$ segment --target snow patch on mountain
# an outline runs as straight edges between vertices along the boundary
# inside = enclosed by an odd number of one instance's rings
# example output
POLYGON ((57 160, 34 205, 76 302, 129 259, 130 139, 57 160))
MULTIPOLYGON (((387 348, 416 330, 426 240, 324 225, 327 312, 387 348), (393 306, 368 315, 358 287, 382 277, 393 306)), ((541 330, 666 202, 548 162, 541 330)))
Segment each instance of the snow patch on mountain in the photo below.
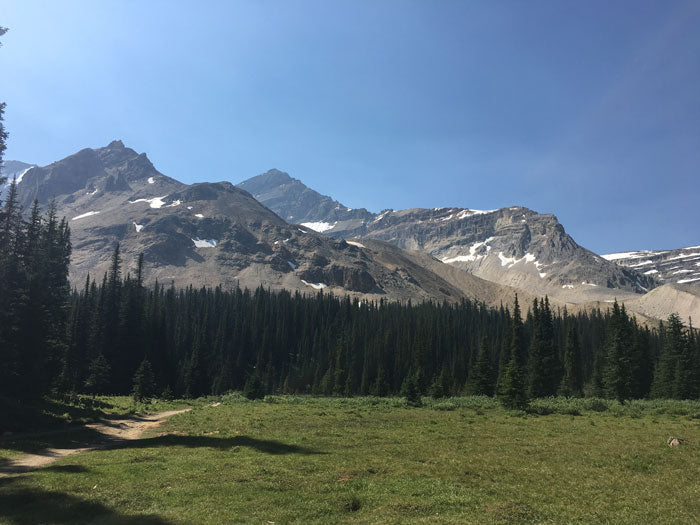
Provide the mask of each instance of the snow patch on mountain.
POLYGON ((213 239, 204 239, 194 238, 192 239, 191 239, 196 247, 201 248, 211 248, 216 247, 218 241, 213 239))
POLYGON ((96 215, 100 213, 100 211, 90 211, 72 218, 71 220, 76 220, 91 216, 96 215))
POLYGON ((317 283, 311 283, 301 279, 301 282, 308 286, 310 286, 315 289, 322 289, 328 286, 327 285, 327 284, 321 282, 317 283))
POLYGON ((443 263, 450 264, 456 262, 472 262, 485 257, 487 255, 491 248, 487 243, 491 242, 495 237, 490 237, 483 241, 477 242, 473 244, 469 247, 469 255, 460 255, 453 257, 440 259, 443 263), (487 254, 477 254, 476 251, 485 246, 486 248, 487 254))
POLYGON ((164 199, 167 198, 167 195, 160 197, 156 197, 149 199, 141 198, 143 199, 137 199, 133 201, 128 201, 129 203, 134 204, 142 202, 146 202, 149 203, 150 207, 157 209, 163 207, 165 204, 164 199))
POLYGON ((333 228, 337 223, 337 221, 332 224, 327 222, 313 222, 301 223, 301 225, 311 229, 317 232, 322 233, 333 228))

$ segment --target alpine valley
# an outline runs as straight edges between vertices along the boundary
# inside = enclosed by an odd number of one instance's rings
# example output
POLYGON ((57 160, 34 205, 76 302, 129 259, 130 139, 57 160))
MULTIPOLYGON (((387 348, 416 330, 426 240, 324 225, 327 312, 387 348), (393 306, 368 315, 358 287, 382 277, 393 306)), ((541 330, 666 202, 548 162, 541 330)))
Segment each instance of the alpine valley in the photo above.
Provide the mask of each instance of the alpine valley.
POLYGON ((90 275, 99 279, 107 269, 115 242, 120 244, 127 271, 134 268, 139 253, 145 254, 145 281, 182 286, 264 287, 314 293, 321 289, 340 295, 347 294, 369 300, 458 301, 465 297, 496 306, 510 302, 516 292, 524 302, 546 294, 554 305, 574 311, 584 308, 603 307, 617 299, 644 321, 662 319, 677 311, 681 317, 700 318, 700 248, 689 248, 660 252, 636 252, 599 256, 576 243, 553 214, 541 214, 518 205, 490 211, 464 208, 385 210, 380 213, 350 208, 311 189, 282 171, 272 170, 235 185, 230 182, 184 184, 159 172, 146 157, 116 141, 100 149, 85 149, 45 167, 7 160, 4 173, 16 179, 20 203, 27 211, 35 198, 43 208, 54 202, 58 216, 69 220, 73 248, 70 277, 75 286, 90 275))

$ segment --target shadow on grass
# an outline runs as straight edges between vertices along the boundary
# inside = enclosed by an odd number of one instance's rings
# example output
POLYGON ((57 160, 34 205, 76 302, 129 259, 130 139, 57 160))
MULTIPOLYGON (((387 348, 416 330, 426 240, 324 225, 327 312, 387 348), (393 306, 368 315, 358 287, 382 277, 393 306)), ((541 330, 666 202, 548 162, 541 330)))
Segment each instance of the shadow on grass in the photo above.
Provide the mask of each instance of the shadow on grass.
POLYGON ((6 478, 0 480, 0 522, 16 525, 26 525, 40 523, 80 523, 127 524, 166 525, 173 523, 156 515, 150 515, 130 516, 122 514, 100 503, 81 499, 75 496, 55 491, 50 491, 27 486, 20 482, 17 482, 18 478, 6 478))
POLYGON ((6 432, 20 432, 24 433, 44 431, 61 431, 69 426, 70 422, 83 422, 122 417, 118 415, 106 413, 105 410, 114 408, 114 405, 95 399, 82 397, 78 398, 71 398, 67 396, 61 399, 42 399, 22 400, 4 397, 0 397, 0 435, 6 432))
MULTIPOLYGON (((91 429, 87 429, 73 433, 49 435, 40 440, 21 440, 3 443, 2 447, 21 452, 59 459, 64 456, 52 449, 75 449, 84 448, 107 449, 135 449, 163 447, 211 448, 226 450, 236 447, 248 447, 263 453, 274 455, 296 454, 307 455, 324 453, 316 450, 272 440, 259 439, 247 436, 237 436, 230 438, 207 436, 165 435, 149 438, 127 440, 113 437, 91 429)), ((44 467, 22 466, 14 463, 12 459, 0 458, 0 474, 20 474, 39 469, 57 469, 65 468, 64 472, 71 472, 70 468, 78 469, 82 467, 68 465, 64 466, 44 467)))
POLYGON ((148 448, 168 446, 182 446, 190 448, 196 448, 203 447, 224 450, 236 447, 249 447, 261 452, 273 455, 296 454, 308 455, 313 454, 322 454, 323 452, 308 448, 272 440, 259 439, 247 436, 237 436, 230 438, 203 436, 166 435, 157 437, 126 441, 109 446, 110 449, 143 448, 148 448))
POLYGON ((69 465, 51 465, 44 468, 43 470, 47 471, 63 473, 85 473, 89 471, 89 469, 83 466, 79 465, 67 464, 69 465))

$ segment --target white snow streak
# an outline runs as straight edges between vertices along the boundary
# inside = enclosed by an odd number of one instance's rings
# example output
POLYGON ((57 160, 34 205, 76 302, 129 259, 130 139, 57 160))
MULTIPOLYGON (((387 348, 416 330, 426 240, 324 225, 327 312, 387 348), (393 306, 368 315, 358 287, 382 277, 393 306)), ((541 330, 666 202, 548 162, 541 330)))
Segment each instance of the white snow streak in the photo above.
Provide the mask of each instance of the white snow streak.
POLYGON ((154 184, 155 182, 155 181, 153 177, 149 177, 148 180, 148 184, 154 184))
POLYGON ((646 252, 618 252, 620 253, 605 254, 600 256, 609 261, 613 261, 621 259, 631 259, 640 258, 646 256, 646 252))
POLYGON ((99 211, 89 211, 89 212, 79 215, 71 219, 72 220, 76 220, 91 216, 96 215, 100 213, 99 211))
POLYGON ((325 222, 313 222, 301 223, 301 225, 311 229, 320 233, 324 232, 333 228, 337 223, 337 221, 332 224, 325 222))
POLYGON ((492 213, 497 211, 499 210, 484 210, 468 209, 464 209, 457 217, 457 219, 462 219, 473 216, 492 213))
POLYGON ((16 179, 16 183, 20 183, 22 180, 25 174, 35 166, 31 166, 20 173, 20 174, 16 179))
POLYGON ((677 281, 679 284, 688 283, 700 280, 700 277, 696 277, 689 279, 685 279, 677 281))
MULTIPOLYGON (((485 257, 485 255, 481 254, 477 255, 476 251, 483 246, 484 246, 489 242, 495 238, 491 237, 481 242, 477 242, 470 246, 469 251, 469 255, 460 255, 450 258, 445 258, 440 260, 448 265, 455 262, 472 262, 478 259, 485 257)), ((489 251, 491 247, 487 246, 487 251, 489 251)))
POLYGON ((202 215, 204 214, 195 214, 195 217, 200 218, 200 219, 205 217, 202 215))
POLYGON ((138 199, 134 201, 129 201, 129 203, 133 204, 141 202, 148 202, 151 208, 161 208, 166 203, 162 200, 168 196, 166 195, 162 197, 156 197, 149 199, 138 199))
POLYGON ((301 282, 308 286, 310 286, 315 289, 322 289, 328 286, 324 283, 310 283, 302 279, 301 278, 301 282))
POLYGON ((199 248, 212 248, 216 246, 218 242, 217 240, 211 239, 201 239, 197 238, 195 239, 191 239, 196 247, 199 248))
POLYGON ((346 240, 346 243, 360 248, 364 248, 366 247, 362 244, 358 242, 346 240))

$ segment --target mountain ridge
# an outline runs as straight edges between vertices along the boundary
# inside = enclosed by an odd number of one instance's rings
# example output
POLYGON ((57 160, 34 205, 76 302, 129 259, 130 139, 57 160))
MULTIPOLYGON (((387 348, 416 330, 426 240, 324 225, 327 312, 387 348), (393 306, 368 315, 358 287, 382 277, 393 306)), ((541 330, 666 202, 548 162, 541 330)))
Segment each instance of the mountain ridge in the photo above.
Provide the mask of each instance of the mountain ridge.
POLYGON ((352 216, 338 201, 309 189, 298 180, 290 177, 280 184, 279 174, 268 172, 238 184, 251 189, 253 195, 272 210, 281 214, 292 209, 307 221, 306 225, 335 238, 369 237, 386 241, 405 249, 424 251, 446 263, 493 282, 527 290, 532 293, 556 297, 566 302, 584 302, 594 300, 607 300, 621 295, 626 297, 646 292, 658 285, 654 278, 615 264, 580 246, 569 236, 554 214, 540 214, 519 205, 495 210, 481 210, 465 208, 415 208, 403 210, 387 209, 377 214, 363 210, 364 214, 352 216), (331 202, 341 209, 330 215, 323 203, 331 202), (298 198, 309 190, 317 196, 314 200, 298 198), (290 190, 288 179, 293 181, 294 189, 290 190))

